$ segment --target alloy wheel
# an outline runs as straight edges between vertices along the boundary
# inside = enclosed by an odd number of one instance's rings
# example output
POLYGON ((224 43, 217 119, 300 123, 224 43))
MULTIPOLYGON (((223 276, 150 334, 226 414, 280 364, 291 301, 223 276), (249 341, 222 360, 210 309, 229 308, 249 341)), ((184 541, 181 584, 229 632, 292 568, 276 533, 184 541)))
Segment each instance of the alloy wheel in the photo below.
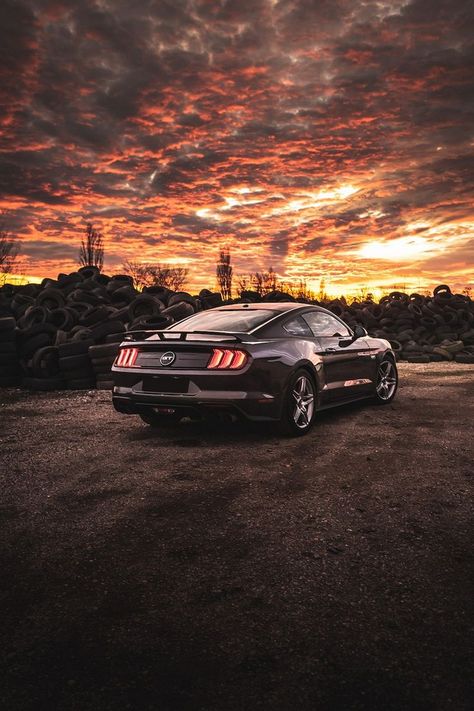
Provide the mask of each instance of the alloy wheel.
POLYGON ((384 360, 380 365, 378 371, 376 390, 379 398, 384 401, 387 401, 391 399, 397 387, 397 376, 394 364, 389 360, 384 360))
POLYGON ((300 376, 295 383, 292 392, 293 404, 292 415, 295 426, 302 430, 307 428, 310 424, 312 420, 314 409, 314 390, 311 382, 309 378, 305 376, 300 376))

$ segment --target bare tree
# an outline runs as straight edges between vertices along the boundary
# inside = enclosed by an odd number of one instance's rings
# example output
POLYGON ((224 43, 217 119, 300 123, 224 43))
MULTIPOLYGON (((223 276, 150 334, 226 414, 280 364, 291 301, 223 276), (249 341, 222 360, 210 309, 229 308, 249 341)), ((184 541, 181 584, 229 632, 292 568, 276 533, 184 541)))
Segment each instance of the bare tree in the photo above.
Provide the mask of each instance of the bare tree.
POLYGON ((323 302, 327 301, 328 300, 328 296, 326 290, 326 281, 324 275, 320 277, 319 290, 317 296, 318 301, 323 302))
POLYGON ((5 283, 8 275, 14 273, 19 252, 19 246, 15 236, 9 234, 7 230, 2 215, 2 219, 0 222, 0 283, 5 283))
POLYGON ((180 291, 185 287, 188 276, 188 269, 183 267, 176 267, 163 264, 165 265, 156 265, 155 271, 156 277, 156 284, 170 289, 174 291, 180 291))
POLYGON ((262 296, 276 290, 277 282, 277 277, 276 273, 271 266, 267 272, 257 272, 250 274, 250 279, 253 289, 262 296))
POLYGON ((252 287, 249 283, 249 277, 246 275, 238 275, 237 278, 237 292, 239 296, 240 296, 243 291, 249 290, 252 287))
POLYGON ((231 260, 229 248, 225 248, 220 250, 219 262, 217 263, 216 270, 217 282, 222 298, 225 300, 232 298, 232 284, 233 268, 230 263, 231 260))
POLYGON ((250 290, 255 291, 261 296, 276 290, 277 286, 277 275, 271 266, 267 271, 257 272, 238 276, 238 290, 239 296, 243 291, 250 290))
POLYGON ((133 261, 126 261, 122 267, 122 271, 132 277, 135 288, 142 290, 144 287, 153 285, 153 277, 150 273, 150 265, 140 263, 133 261))
POLYGON ((95 266, 100 270, 102 270, 104 261, 104 247, 102 234, 95 230, 92 224, 88 223, 86 227, 86 234, 85 239, 82 240, 79 252, 79 263, 83 266, 95 266))
POLYGON ((123 266, 123 270, 133 278, 135 286, 140 289, 150 286, 155 286, 159 285, 174 291, 178 291, 183 289, 186 283, 188 275, 188 268, 176 267, 166 264, 138 263, 140 262, 127 261, 123 266))
POLYGON ((277 289, 292 296, 296 299, 315 299, 315 295, 313 291, 308 288, 307 284, 306 279, 303 278, 295 282, 283 280, 278 282, 277 285, 277 289))

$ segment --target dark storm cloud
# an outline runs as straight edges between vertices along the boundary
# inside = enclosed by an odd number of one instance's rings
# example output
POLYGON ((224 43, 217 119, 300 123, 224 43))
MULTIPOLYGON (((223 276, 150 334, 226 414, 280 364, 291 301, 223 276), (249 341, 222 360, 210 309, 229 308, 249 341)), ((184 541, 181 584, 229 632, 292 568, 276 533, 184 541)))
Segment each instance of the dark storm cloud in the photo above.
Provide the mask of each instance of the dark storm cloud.
POLYGON ((31 254, 39 264, 53 260, 56 241, 49 239, 62 220, 69 239, 92 216, 113 239, 114 253, 133 254, 143 246, 146 258, 157 244, 172 258, 187 239, 193 242, 190 254, 208 272, 221 235, 242 263, 271 258, 296 277, 313 258, 344 275, 348 267, 337 259, 347 246, 356 251, 368 238, 387 241, 411 234, 427 236, 439 249, 445 229, 460 240, 472 220, 472 126, 474 122, 474 6, 465 0, 388 0, 357 3, 350 0, 145 0, 131 3, 127 0, 4 0, 0 7, 0 194, 3 205, 23 227, 28 214, 32 234, 22 233, 26 242, 43 230, 44 249, 31 254))

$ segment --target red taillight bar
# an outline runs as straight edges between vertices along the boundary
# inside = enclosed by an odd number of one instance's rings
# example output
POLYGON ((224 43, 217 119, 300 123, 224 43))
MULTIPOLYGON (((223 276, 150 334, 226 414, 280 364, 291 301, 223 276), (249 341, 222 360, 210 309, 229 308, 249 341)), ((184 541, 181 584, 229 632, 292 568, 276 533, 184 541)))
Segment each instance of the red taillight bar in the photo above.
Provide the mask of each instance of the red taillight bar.
POLYGON ((246 363, 248 359, 248 355, 246 352, 238 350, 222 349, 214 348, 212 355, 207 365, 207 369, 231 369, 233 370, 242 368, 246 363))
POLYGON ((139 352, 137 348, 124 348, 119 351, 118 356, 116 360, 115 365, 119 367, 132 367, 134 366, 139 352))

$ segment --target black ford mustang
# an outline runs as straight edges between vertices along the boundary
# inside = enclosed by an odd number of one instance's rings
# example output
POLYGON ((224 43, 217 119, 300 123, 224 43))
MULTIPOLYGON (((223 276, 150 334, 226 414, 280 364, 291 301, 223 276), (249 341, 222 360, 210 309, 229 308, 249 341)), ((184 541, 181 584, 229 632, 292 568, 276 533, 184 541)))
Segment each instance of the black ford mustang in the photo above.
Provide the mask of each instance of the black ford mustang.
POLYGON ((283 433, 299 435, 308 432, 317 411, 368 397, 380 404, 391 402, 396 393, 398 377, 394 354, 388 341, 369 337, 361 325, 352 330, 341 320, 324 308, 291 302, 230 305, 197 313, 162 331, 129 333, 122 344, 112 370, 114 379, 113 404, 118 412, 138 414, 147 424, 154 425, 179 421, 185 415, 205 415, 223 411, 257 421, 275 421, 283 433))

